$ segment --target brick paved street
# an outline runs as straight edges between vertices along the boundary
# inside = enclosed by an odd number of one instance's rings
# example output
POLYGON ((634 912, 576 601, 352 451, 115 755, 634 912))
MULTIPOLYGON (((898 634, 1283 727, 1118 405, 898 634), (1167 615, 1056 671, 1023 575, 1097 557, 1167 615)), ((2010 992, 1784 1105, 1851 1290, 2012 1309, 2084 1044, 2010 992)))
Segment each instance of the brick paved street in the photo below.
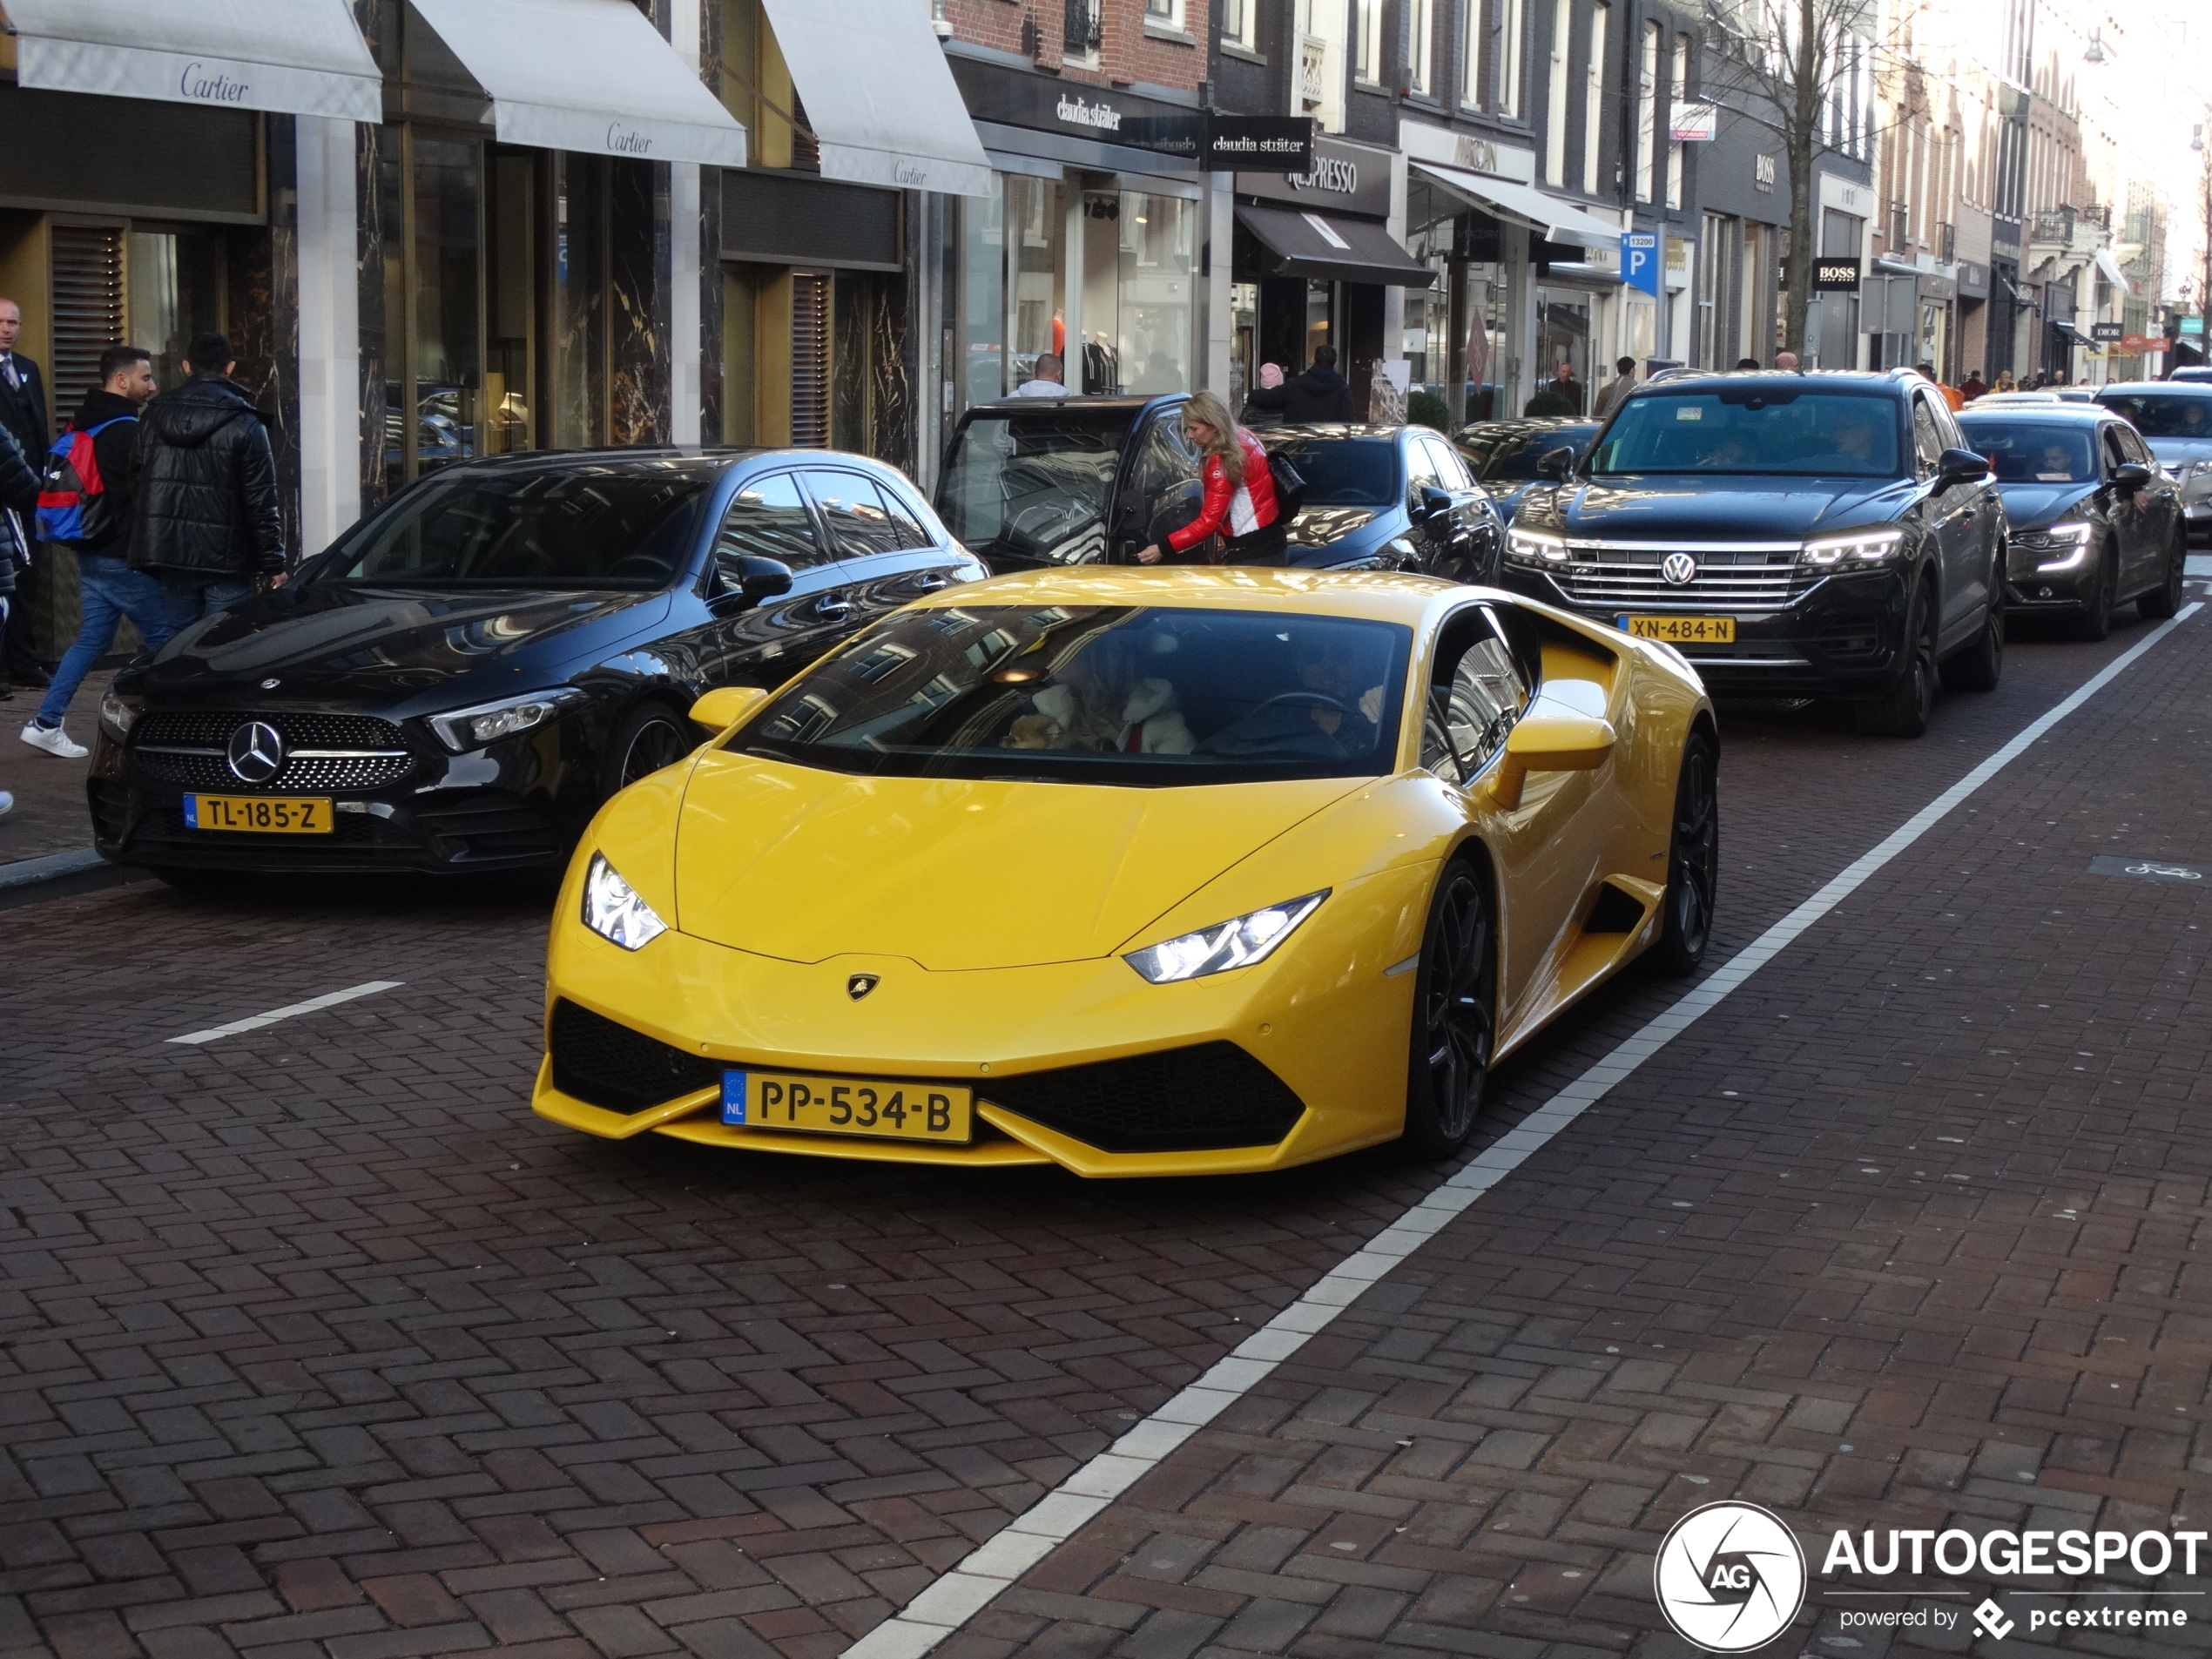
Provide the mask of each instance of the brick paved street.
MULTIPOLYGON (((1397 1217, 1446 1172, 1381 1151, 1262 1181, 1091 1184, 1037 1170, 968 1177, 587 1142, 530 1116, 545 901, 533 891, 193 899, 146 883, 10 912, 0 1093, 9 1133, 0 1197, 0 1648, 78 1659, 381 1659, 486 1649, 580 1656, 833 1656, 884 1619, 1397 1217), (399 988, 195 1047, 166 1040, 374 978, 399 988)), ((1835 1527, 2206 1527, 2212 1336, 2197 1246, 2209 1221, 2207 900, 2188 884, 2087 873, 2100 853, 2212 865, 2212 616, 2194 617, 1587 1114, 939 1649, 944 1656, 1467 1653, 1515 1659, 1686 1654, 1650 1596, 1651 1553, 1680 1514, 1730 1494, 1774 1507, 1811 1550, 1835 1527)), ((1812 713, 1730 713, 1724 728, 1723 961, 2148 631, 2131 618, 2105 644, 2018 643, 1998 693, 1947 697, 1921 743, 1861 738, 1812 713)), ((1681 994, 1632 974, 1502 1069, 1485 1128, 1502 1133, 1681 994)), ((1871 1659, 1909 1647, 1855 1626, 1817 1575, 1805 1614, 1770 1650, 1871 1659)), ((2030 1633, 2019 1632, 1979 1651, 2195 1652, 2195 1634, 2030 1633)), ((1931 1576, 1913 1586, 1969 1608, 1991 1585, 1931 1576)), ((1960 1651, 1970 1631, 1912 1640, 1960 1651)))

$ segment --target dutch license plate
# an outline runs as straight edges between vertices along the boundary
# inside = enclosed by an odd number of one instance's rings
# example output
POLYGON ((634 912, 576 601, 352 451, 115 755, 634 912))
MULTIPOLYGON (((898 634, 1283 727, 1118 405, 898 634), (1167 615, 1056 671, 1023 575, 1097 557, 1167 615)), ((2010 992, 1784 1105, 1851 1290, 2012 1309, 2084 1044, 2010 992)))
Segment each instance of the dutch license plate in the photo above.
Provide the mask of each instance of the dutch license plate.
POLYGON ((966 1143, 972 1139, 973 1090, 965 1086, 732 1069, 724 1074, 721 1116, 724 1123, 754 1128, 949 1143, 966 1143))
POLYGON ((1734 642, 1736 619, 1730 617, 1648 616, 1627 615, 1618 617, 1618 626, 1635 637, 1662 640, 1672 644, 1729 644, 1734 642))
POLYGON ((199 830, 295 833, 330 833, 333 829, 333 806, 330 798, 275 798, 187 794, 182 799, 186 826, 199 830))

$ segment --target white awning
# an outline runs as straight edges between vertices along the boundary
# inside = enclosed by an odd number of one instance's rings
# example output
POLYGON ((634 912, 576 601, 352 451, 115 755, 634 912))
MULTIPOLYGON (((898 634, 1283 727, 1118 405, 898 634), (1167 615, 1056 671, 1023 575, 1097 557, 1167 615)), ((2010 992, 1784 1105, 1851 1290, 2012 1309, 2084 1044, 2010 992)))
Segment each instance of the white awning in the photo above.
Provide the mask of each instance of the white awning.
POLYGON ((820 171, 825 177, 861 183, 979 197, 990 194, 992 169, 921 0, 763 0, 771 26, 805 107, 805 119, 819 141, 820 171))
POLYGON ((2109 249, 2101 247, 2094 251, 2094 263, 2109 284, 2123 295, 2132 294, 2132 287, 2121 271, 2117 261, 2109 249))
POLYGON ((497 137, 507 143, 592 154, 737 167, 745 165, 745 132, 630 0, 413 0, 418 12, 491 98, 497 137))
POLYGON ((1573 204, 1548 194, 1537 187, 1443 165, 1411 158, 1412 167, 1478 207, 1500 213, 1543 233, 1546 239, 1591 247, 1618 247, 1622 230, 1573 204))
POLYGON ((238 109, 337 118, 374 123, 382 120, 381 76, 345 0, 4 0, 5 15, 17 35, 17 81, 25 87, 238 109))

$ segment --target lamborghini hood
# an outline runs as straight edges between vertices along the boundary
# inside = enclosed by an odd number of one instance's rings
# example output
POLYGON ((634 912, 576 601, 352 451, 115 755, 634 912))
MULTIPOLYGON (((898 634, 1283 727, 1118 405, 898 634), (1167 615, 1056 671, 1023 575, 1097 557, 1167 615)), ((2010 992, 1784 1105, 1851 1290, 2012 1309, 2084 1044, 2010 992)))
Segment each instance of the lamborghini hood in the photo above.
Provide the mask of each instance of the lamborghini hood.
POLYGON ((1105 787, 1049 783, 863 778, 714 752, 701 756, 685 795, 676 845, 676 926, 686 934, 772 957, 809 963, 843 954, 901 955, 930 970, 950 971, 1028 966, 1098 957, 1113 950, 1177 902, 1304 819, 1374 780, 1359 778, 1159 788, 1105 787))

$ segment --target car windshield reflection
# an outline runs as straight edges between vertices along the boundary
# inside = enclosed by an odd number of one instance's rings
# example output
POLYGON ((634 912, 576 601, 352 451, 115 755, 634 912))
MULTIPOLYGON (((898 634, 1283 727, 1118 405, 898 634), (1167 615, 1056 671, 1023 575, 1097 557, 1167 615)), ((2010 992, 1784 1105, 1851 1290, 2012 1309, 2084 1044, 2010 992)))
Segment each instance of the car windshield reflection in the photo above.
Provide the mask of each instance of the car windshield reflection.
POLYGON ((1681 393, 1643 391, 1623 402, 1591 455, 1588 469, 1593 475, 1648 473, 1890 477, 1902 468, 1898 404, 1887 395, 1810 390, 1754 381, 1743 386, 1681 393))
POLYGON ((982 409, 971 415, 949 455, 939 511, 954 538, 974 551, 1002 553, 1024 561, 1057 564, 1096 562, 1105 554, 1106 515, 1133 416, 1127 410, 1101 411, 1052 408, 1037 409, 982 409))

